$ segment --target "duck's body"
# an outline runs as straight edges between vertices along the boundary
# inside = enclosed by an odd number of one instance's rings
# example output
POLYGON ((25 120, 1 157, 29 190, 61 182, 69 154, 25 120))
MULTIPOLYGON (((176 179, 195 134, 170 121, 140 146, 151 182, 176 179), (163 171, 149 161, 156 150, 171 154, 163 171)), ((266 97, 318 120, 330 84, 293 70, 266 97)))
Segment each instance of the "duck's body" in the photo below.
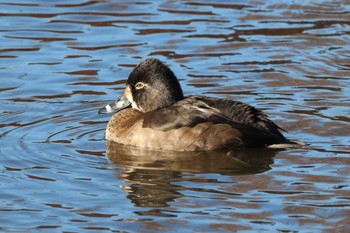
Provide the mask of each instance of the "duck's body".
POLYGON ((99 112, 111 112, 117 109, 117 113, 113 115, 107 126, 105 139, 123 144, 152 149, 162 150, 191 151, 213 150, 229 148, 256 147, 295 147, 296 143, 288 140, 282 135, 278 126, 270 120, 262 112, 251 106, 241 102, 223 99, 198 96, 184 97, 180 86, 171 70, 158 60, 149 58, 137 66, 130 75, 124 95, 112 105, 108 105, 99 112), (284 146, 274 146, 279 144, 284 146))

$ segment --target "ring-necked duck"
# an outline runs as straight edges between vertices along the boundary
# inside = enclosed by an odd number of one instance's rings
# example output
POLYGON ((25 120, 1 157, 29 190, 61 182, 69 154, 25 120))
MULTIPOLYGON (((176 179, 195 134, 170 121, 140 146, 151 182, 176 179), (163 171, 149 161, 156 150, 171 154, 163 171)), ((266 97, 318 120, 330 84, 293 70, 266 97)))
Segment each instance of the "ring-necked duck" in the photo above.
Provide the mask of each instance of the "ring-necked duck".
POLYGON ((182 151, 201 151, 232 148, 257 147, 285 148, 290 147, 298 147, 305 144, 295 141, 291 141, 285 138, 280 131, 280 127, 270 120, 262 112, 247 104, 238 101, 200 96, 184 97, 181 87, 175 75, 167 66, 157 59, 146 59, 134 68, 128 78, 124 94, 114 102, 101 109, 98 113, 114 113, 107 126, 105 139, 123 144, 152 149, 182 151))

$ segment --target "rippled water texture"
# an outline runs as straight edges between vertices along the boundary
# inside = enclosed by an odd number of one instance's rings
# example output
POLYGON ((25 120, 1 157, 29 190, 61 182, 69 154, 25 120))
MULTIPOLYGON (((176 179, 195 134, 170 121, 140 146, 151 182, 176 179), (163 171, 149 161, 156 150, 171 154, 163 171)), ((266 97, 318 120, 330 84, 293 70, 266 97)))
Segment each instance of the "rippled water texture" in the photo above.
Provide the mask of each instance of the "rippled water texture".
POLYGON ((185 0, 181 1, 53 0, 0 0, 0 191, 0 231, 5 232, 210 232, 350 232, 350 82, 350 4, 348 0, 326 1, 253 0, 249 1, 207 1, 185 0), (237 150, 226 153, 167 153, 142 151, 105 143, 104 130, 110 116, 98 116, 97 110, 121 93, 129 73, 136 64, 146 57, 156 57, 167 63, 178 76, 186 94, 205 95, 240 100, 264 110, 275 122, 288 131, 287 137, 311 144, 305 148, 278 151, 257 149, 237 150))

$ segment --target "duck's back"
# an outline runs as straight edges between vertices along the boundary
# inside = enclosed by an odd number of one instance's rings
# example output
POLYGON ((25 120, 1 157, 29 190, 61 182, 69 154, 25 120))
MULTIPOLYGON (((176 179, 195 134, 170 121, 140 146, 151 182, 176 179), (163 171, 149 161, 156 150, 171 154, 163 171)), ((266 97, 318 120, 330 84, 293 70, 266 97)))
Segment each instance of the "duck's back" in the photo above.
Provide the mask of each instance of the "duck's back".
MULTIPOLYGON (((223 124, 240 132, 241 147, 266 146, 273 144, 284 143, 288 140, 281 134, 277 125, 267 118, 267 116, 255 108, 241 102, 224 99, 196 96, 190 96, 166 108, 145 114, 143 123, 143 127, 150 128, 162 131, 167 131, 177 129, 184 127, 194 127, 199 124, 210 123, 214 125, 219 124, 223 124)), ((220 138, 220 134, 216 136, 220 138)))
POLYGON ((262 130, 276 135, 276 138, 280 138, 282 142, 287 139, 281 134, 280 130, 285 131, 269 119, 264 113, 250 105, 237 101, 226 99, 215 98, 198 96, 199 97, 193 97, 217 109, 224 115, 233 121, 257 128, 262 130))

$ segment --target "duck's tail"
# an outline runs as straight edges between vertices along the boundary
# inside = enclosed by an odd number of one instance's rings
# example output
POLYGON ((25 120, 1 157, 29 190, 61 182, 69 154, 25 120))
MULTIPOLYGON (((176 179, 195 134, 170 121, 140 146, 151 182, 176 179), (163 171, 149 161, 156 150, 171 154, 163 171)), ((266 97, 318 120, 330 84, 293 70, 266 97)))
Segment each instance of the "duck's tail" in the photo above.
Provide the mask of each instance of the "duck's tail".
POLYGON ((300 148, 305 146, 309 144, 296 140, 287 140, 286 138, 286 141, 276 144, 272 144, 267 146, 268 148, 277 149, 296 148, 300 148))

